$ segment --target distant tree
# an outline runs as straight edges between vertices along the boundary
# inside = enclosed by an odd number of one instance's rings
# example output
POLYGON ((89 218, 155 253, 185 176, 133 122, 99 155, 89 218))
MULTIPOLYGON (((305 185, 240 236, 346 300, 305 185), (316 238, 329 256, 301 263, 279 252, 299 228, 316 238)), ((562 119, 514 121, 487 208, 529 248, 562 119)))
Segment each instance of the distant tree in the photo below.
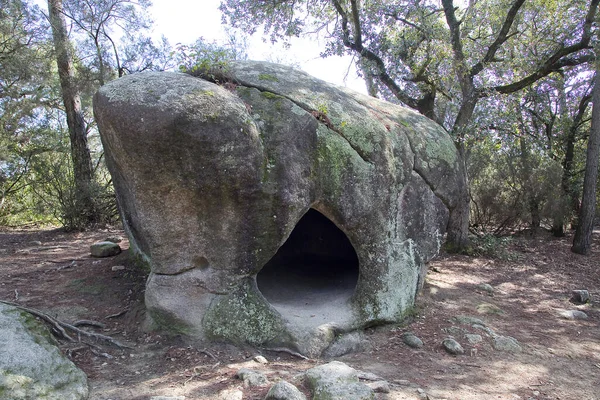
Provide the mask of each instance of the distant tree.
MULTIPOLYGON (((152 57, 144 58, 144 53, 150 53, 156 57, 157 50, 150 38, 141 34, 150 28, 151 22, 146 11, 151 4, 150 0, 63 0, 63 13, 73 24, 78 32, 82 34, 87 40, 87 47, 93 49, 94 58, 98 73, 97 78, 101 87, 106 81, 112 79, 109 75, 114 72, 117 77, 123 76, 127 70, 139 70, 150 69, 153 64, 152 57), (119 40, 122 36, 127 38, 127 46, 123 47, 124 42, 119 40), (126 51, 130 54, 126 58, 121 54, 126 51), (132 58, 133 52, 137 55, 132 58), (142 58, 144 62, 140 62, 142 58)), ((80 45, 80 49, 85 48, 86 39, 80 45)))

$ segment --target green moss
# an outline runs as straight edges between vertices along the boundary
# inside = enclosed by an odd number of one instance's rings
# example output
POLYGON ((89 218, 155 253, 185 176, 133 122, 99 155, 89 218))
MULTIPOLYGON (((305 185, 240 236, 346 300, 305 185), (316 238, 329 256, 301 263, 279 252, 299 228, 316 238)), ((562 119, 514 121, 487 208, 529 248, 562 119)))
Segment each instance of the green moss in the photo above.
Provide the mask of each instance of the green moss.
POLYGON ((272 309, 259 293, 254 283, 249 278, 239 289, 229 295, 220 297, 211 305, 204 318, 203 325, 208 335, 214 339, 223 339, 238 343, 246 343, 256 346, 262 345, 281 337, 285 330, 284 324, 278 313, 272 309))
POLYGON ((268 99, 280 99, 283 97, 281 96, 271 92, 266 91, 262 91, 264 92, 261 92, 261 96, 268 99))
POLYGON ((193 333, 188 324, 184 323, 170 313, 154 310, 156 309, 148 309, 148 313, 154 326, 151 328, 157 328, 160 330, 172 335, 180 335, 193 336, 193 333))
POLYGON ((279 79, 275 76, 268 74, 262 73, 258 75, 258 79, 264 81, 280 82, 279 81, 279 79))

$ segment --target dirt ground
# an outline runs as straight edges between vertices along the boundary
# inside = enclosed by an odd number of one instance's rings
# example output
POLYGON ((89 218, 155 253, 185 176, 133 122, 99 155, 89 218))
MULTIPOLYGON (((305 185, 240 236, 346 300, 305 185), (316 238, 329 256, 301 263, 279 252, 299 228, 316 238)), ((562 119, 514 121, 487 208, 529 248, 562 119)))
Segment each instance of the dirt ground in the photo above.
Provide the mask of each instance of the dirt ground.
MULTIPOLYGON (((440 255, 432 264, 412 322, 402 326, 374 328, 367 331, 368 346, 363 351, 338 358, 355 368, 379 375, 391 384, 390 394, 377 394, 377 399, 600 399, 600 233, 596 233, 593 253, 589 256, 574 255, 569 251, 571 237, 556 239, 544 234, 536 238, 521 236, 512 240, 502 260, 477 257, 440 255), (497 334, 516 338, 523 348, 520 353, 493 350, 491 337, 477 329, 452 320, 458 316, 478 317, 497 334), (465 347, 465 355, 451 356, 443 350, 440 342, 451 334, 465 347), (588 289, 594 297, 591 304, 575 305, 569 301, 573 289, 588 289), (422 349, 414 350, 403 343, 401 335, 409 330, 415 333, 425 344, 422 349), (559 315, 560 310, 582 310, 590 317, 586 320, 568 320, 559 315), (464 333, 482 334, 483 342, 469 346, 464 333), (495 288, 492 294, 477 287, 485 282, 495 288)), ((68 234, 59 230, 0 230, 0 298, 42 310, 63 321, 92 320, 105 324, 103 328, 90 329, 129 344, 133 348, 122 350, 108 346, 94 347, 80 343, 62 343, 61 348, 88 376, 92 400, 146 400, 153 396, 183 396, 187 399, 224 399, 233 389, 242 391, 244 400, 263 399, 269 387, 245 387, 234 375, 242 366, 264 371, 272 382, 283 378, 295 384, 308 395, 301 373, 325 360, 303 360, 286 353, 277 353, 221 344, 192 344, 143 329, 145 317, 143 299, 145 275, 131 264, 125 252, 115 257, 96 259, 89 257, 89 247, 93 242, 124 233, 110 230, 68 234), (252 360, 259 353, 270 361, 263 365, 252 360)), ((127 248, 126 239, 120 245, 127 248)))

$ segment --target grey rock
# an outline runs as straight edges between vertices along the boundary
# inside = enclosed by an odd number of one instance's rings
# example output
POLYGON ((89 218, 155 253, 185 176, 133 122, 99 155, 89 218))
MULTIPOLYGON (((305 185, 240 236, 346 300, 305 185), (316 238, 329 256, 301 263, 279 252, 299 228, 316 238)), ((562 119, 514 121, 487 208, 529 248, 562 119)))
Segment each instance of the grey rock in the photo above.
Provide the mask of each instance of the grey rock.
POLYGON ((438 252, 451 210, 458 206, 459 156, 449 135, 438 125, 411 110, 331 85, 285 66, 261 62, 233 62, 219 81, 236 81, 235 93, 205 80, 178 73, 152 72, 129 75, 104 85, 94 97, 94 110, 132 252, 151 269, 145 292, 146 309, 157 327, 195 338, 207 338, 268 347, 285 345, 308 355, 325 350, 330 344, 328 333, 313 328, 331 323, 344 331, 374 323, 398 322, 413 305, 428 262, 438 252), (300 318, 295 316, 303 304, 286 308, 262 295, 257 285, 257 275, 276 254, 302 218, 310 212, 320 214, 351 239, 353 248, 360 257, 360 278, 349 291, 353 294, 333 302, 322 302, 324 308, 300 318))
POLYGON ((255 361, 261 364, 268 364, 268 360, 263 356, 262 355, 258 355, 253 358, 254 360, 255 361))
POLYGON ((87 376, 61 353, 45 326, 40 323, 32 316, 13 307, 0 303, 0 400, 22 400, 37 399, 60 400, 73 400, 86 399, 88 395, 87 376))
POLYGON ((125 266, 121 265, 115 265, 117 266, 112 266, 111 269, 113 271, 120 271, 125 270, 125 266))
POLYGON ((498 335, 492 338, 492 346, 495 350, 499 351, 503 351, 511 353, 518 353, 522 351, 522 348, 518 341, 514 338, 509 336, 504 336, 498 335))
POLYGON ((306 373, 306 378, 313 394, 313 400, 369 400, 374 399, 374 393, 372 389, 359 381, 357 371, 345 364, 337 361, 334 361, 327 364, 321 365, 308 370, 306 373))
POLYGON ((248 387, 259 386, 263 386, 268 384, 269 382, 265 374, 261 372, 252 370, 246 368, 242 368, 236 373, 236 377, 244 381, 244 386, 248 387))
POLYGON ((322 356, 329 357, 338 357, 349 353, 361 351, 365 346, 366 340, 364 334, 361 332, 350 332, 350 333, 339 335, 329 347, 325 351, 322 356))
POLYGON ((119 245, 115 243, 106 241, 105 241, 95 243, 90 246, 90 252, 93 257, 109 257, 117 255, 121 253, 121 249, 119 245))
POLYGON ((473 324, 471 328, 476 329, 484 332, 489 336, 493 337, 497 335, 492 329, 486 326, 478 324, 473 324))
POLYGON ((238 389, 228 389, 221 391, 218 395, 218 399, 221 400, 243 400, 243 391, 242 391, 238 389))
POLYGON ((388 382, 383 380, 378 381, 368 382, 365 384, 370 387, 375 393, 389 393, 390 391, 390 387, 388 382))
POLYGON ((453 355, 459 355, 464 354, 464 350, 462 346, 454 339, 449 337, 443 340, 442 345, 447 352, 453 355))
POLYGON ((481 343, 483 340, 482 336, 478 334, 465 334, 464 336, 467 341, 470 345, 475 345, 481 343))
POLYGON ((33 240, 35 241, 31 241, 30 244, 33 246, 42 246, 42 242, 41 241, 33 240))
POLYGON ((110 236, 105 239, 105 241, 106 241, 118 244, 118 243, 122 242, 123 238, 119 236, 110 236))
POLYGON ((588 290, 573 290, 572 293, 571 301, 576 304, 583 304, 587 303, 591 301, 591 296, 588 290))
POLYGON ((402 335, 403 342, 407 345, 412 348, 418 349, 423 347, 423 341, 411 332, 407 332, 402 335))
POLYGON ((574 320, 579 320, 588 319, 588 315, 584 312, 579 310, 559 310, 559 315, 565 319, 574 320))
POLYGON ((306 396, 296 387, 286 381, 282 380, 273 385, 269 390, 264 400, 306 400, 306 396))
POLYGON ((486 283, 482 283, 482 284, 477 285, 477 289, 478 289, 487 293, 491 295, 492 294, 493 294, 495 290, 491 285, 486 283))

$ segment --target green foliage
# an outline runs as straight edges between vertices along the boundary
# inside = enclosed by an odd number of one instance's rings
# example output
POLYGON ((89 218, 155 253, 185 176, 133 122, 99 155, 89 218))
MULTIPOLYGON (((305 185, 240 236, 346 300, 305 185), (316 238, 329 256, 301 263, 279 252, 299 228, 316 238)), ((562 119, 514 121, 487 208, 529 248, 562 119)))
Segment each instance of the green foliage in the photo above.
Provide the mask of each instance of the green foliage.
POLYGON ((518 254, 510 249, 510 246, 512 242, 512 238, 507 236, 503 237, 493 236, 495 235, 488 234, 481 236, 476 236, 471 239, 471 246, 465 253, 469 255, 479 257, 484 257, 507 261, 515 260, 518 258, 518 254))
POLYGON ((191 75, 196 76, 212 81, 218 81, 229 73, 229 62, 246 58, 245 48, 245 44, 232 39, 228 45, 222 45, 215 42, 210 43, 206 42, 203 38, 199 38, 193 45, 185 45, 179 44, 176 48, 174 56, 177 64, 180 71, 191 75))

